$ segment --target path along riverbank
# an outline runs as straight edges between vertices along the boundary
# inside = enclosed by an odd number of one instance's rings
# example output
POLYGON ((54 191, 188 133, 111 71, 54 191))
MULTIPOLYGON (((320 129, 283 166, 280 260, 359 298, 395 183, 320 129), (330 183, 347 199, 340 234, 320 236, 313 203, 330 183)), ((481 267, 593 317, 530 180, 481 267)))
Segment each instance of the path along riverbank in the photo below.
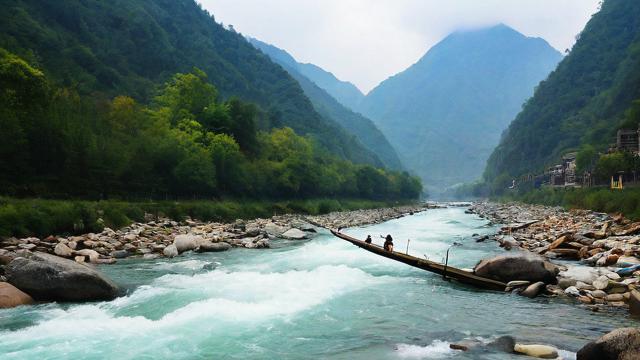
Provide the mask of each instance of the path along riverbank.
POLYGON ((553 295, 573 297, 595 312, 605 307, 627 308, 633 316, 640 316, 640 226, 640 222, 632 222, 621 214, 612 215, 585 210, 573 210, 567 211, 561 208, 515 203, 502 203, 480 202, 473 205, 468 211, 488 220, 495 224, 505 224, 495 236, 481 238, 477 241, 494 240, 507 250, 515 251, 519 249, 545 257, 559 266, 558 283, 546 286, 546 292, 553 295))

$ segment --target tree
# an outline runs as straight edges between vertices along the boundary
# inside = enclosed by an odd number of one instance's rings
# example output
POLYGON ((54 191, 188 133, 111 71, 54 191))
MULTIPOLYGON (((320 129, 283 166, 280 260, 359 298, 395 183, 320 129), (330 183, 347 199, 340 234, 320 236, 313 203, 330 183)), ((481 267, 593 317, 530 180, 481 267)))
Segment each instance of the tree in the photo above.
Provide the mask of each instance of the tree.
POLYGON ((578 153, 576 157, 576 172, 581 173, 592 170, 598 158, 598 155, 595 149, 592 145, 586 144, 582 148, 578 153))

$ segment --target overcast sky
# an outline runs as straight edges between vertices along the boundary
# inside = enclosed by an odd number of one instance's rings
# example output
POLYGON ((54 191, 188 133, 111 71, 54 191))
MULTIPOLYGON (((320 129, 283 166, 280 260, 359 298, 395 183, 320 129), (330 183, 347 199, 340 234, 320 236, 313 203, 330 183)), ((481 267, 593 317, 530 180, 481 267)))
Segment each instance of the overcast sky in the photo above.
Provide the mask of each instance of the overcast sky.
POLYGON ((576 36, 582 29, 592 14, 597 11, 599 0, 199 0, 215 17, 217 21, 233 25, 237 31, 285 49, 299 61, 313 63, 333 73, 340 79, 350 81, 366 93, 386 78, 403 70, 415 62, 432 46, 452 31, 504 23, 528 36, 541 37, 562 52, 573 45, 576 36))

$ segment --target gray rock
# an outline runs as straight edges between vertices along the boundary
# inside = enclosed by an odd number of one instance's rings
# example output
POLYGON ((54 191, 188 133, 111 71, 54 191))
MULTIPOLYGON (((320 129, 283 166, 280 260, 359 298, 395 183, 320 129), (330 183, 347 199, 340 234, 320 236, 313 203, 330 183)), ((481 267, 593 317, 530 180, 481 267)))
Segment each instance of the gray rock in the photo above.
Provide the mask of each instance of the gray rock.
POLYGON ((545 283, 541 281, 535 283, 530 285, 523 291, 518 295, 524 296, 529 298, 533 298, 537 296, 541 292, 545 289, 545 283))
POLYGON ((59 256, 66 257, 71 257, 73 253, 73 250, 66 245, 62 243, 58 243, 55 247, 54 249, 54 253, 59 256))
POLYGON ((479 262, 473 270, 476 275, 493 279, 505 282, 516 280, 527 280, 532 282, 557 283, 556 276, 559 270, 553 264, 546 262, 542 257, 522 254, 514 254, 512 255, 502 255, 489 259, 485 259, 479 262))
POLYGON ((501 336, 487 345, 487 347, 491 349, 496 351, 500 351, 508 353, 513 353, 516 342, 514 338, 510 336, 501 336))
POLYGON ((293 228, 287 231, 282 234, 281 237, 288 239, 292 239, 297 240, 306 239, 308 235, 304 232, 298 229, 293 228))
POLYGON ((510 281, 507 283, 507 287, 512 287, 510 288, 517 287, 526 286, 530 285, 530 281, 522 280, 512 280, 514 281, 510 281))
POLYGON ((164 256, 171 258, 179 255, 179 253, 175 245, 173 244, 171 244, 163 249, 163 252, 164 256))
POLYGON ((65 301, 81 301, 110 300, 116 297, 119 291, 118 286, 101 273, 91 267, 53 255, 37 252, 25 257, 19 257, 13 260, 6 268, 6 276, 10 283, 38 300, 65 301))
POLYGON ((75 251, 75 255, 78 256, 85 256, 85 258, 89 258, 90 263, 91 262, 96 262, 99 258, 100 255, 97 251, 89 249, 81 249, 83 250, 79 250, 75 251))
POLYGON ((197 251, 200 252, 220 252, 229 250, 232 246, 228 243, 224 242, 214 243, 208 242, 210 243, 201 243, 197 251))
POLYGON ((183 235, 179 235, 175 236, 173 243, 180 254, 181 253, 186 251, 195 250, 197 247, 199 242, 203 241, 202 237, 190 234, 185 234, 183 235))
POLYGON ((564 290, 565 294, 575 296, 580 296, 580 291, 574 286, 570 286, 564 290))
POLYGON ((565 289, 571 286, 575 286, 577 283, 576 279, 563 277, 560 277, 558 280, 558 286, 564 290, 565 289))
POLYGON ((621 328, 612 331, 598 339, 587 344, 577 352, 577 360, 632 360, 640 358, 640 329, 636 328, 621 328))
POLYGON ((561 273, 561 277, 569 278, 589 284, 592 284, 594 280, 598 279, 598 271, 592 268, 587 267, 583 266, 572 266, 568 270, 561 273))
POLYGON ((289 230, 289 228, 278 225, 274 223, 270 222, 265 225, 264 229, 267 234, 273 236, 278 237, 280 236, 288 230, 289 230))
POLYGON ((125 258, 129 256, 129 252, 125 250, 117 250, 110 253, 111 256, 117 259, 125 258))
POLYGON ((596 290, 605 290, 609 285, 609 279, 608 277, 603 275, 594 280, 592 284, 596 290))

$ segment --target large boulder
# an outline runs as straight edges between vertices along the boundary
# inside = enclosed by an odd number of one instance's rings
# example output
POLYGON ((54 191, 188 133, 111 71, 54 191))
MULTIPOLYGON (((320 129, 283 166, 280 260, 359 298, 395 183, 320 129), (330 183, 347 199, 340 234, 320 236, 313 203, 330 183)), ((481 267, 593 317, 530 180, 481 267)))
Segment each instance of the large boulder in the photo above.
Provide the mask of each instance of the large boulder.
POLYGON ((282 235, 284 233, 290 228, 282 226, 281 226, 277 224, 270 222, 264 226, 264 230, 268 235, 278 237, 282 235))
POLYGON ((175 245, 173 244, 171 244, 163 249, 163 252, 164 256, 171 258, 179 255, 178 251, 175 245))
POLYGON ((32 304, 34 301, 32 297, 10 284, 5 282, 0 282, 0 308, 10 308, 22 305, 32 304))
POLYGON ((195 235, 191 234, 184 234, 175 236, 173 243, 180 254, 186 251, 195 250, 198 246, 204 239, 200 236, 195 235))
POLYGON ((587 344, 577 352, 577 360, 631 360, 640 359, 640 328, 621 328, 612 331, 598 339, 587 344))
POLYGON ((556 277, 558 270, 556 266, 546 261, 542 257, 525 254, 511 254, 509 255, 502 255, 489 259, 481 260, 473 270, 476 275, 505 282, 516 280, 526 280, 532 282, 557 283, 556 277))
POLYGON ((295 228, 292 228, 282 234, 281 237, 288 239, 298 240, 305 239, 309 236, 303 231, 295 228))
POLYGON ((558 275, 564 278, 575 279, 576 281, 580 281, 587 284, 591 284, 600 276, 597 270, 593 268, 585 266, 571 266, 565 271, 558 275))
POLYGON ((34 298, 38 300, 63 301, 70 301, 74 302, 81 301, 110 300, 118 296, 119 291, 118 286, 100 272, 86 265, 45 253, 37 252, 24 257, 15 258, 6 268, 6 276, 9 282, 21 290, 29 294, 34 298))
POLYGON ((220 252, 229 250, 232 246, 228 243, 224 242, 212 243, 213 242, 209 242, 205 243, 201 243, 196 251, 201 252, 220 252))
POLYGON ((66 257, 71 257, 73 253, 73 250, 63 243, 59 243, 55 246, 54 251, 54 253, 59 256, 66 257))

